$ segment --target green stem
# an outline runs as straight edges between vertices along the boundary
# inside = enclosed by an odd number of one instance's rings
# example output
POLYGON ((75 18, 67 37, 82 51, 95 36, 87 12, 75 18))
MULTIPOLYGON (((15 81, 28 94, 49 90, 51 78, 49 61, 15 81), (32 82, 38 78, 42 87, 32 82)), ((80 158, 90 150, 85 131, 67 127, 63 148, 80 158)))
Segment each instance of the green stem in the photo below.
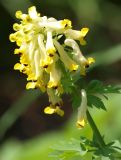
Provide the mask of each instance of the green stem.
POLYGON ((105 143, 102 136, 101 135, 93 119, 88 110, 87 112, 87 118, 90 125, 93 131, 93 136, 94 134, 96 138, 98 143, 101 148, 105 146, 105 143))

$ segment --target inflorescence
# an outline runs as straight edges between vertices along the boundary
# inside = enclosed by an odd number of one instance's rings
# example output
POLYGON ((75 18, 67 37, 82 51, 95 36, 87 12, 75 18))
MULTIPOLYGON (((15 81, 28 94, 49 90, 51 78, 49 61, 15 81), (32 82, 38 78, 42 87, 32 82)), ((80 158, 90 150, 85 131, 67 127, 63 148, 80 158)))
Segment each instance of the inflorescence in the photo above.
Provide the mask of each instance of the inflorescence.
MULTIPOLYGON (((28 9, 28 14, 24 14, 20 11, 16 11, 16 18, 20 19, 20 24, 16 23, 13 26, 15 33, 10 34, 10 42, 16 42, 18 48, 14 50, 14 54, 20 54, 20 62, 15 64, 14 69, 19 71, 27 75, 27 81, 26 89, 30 89, 39 88, 43 92, 47 92, 49 99, 50 105, 45 108, 44 111, 45 113, 50 114, 56 113, 61 116, 63 116, 64 112, 61 108, 62 103, 62 99, 61 97, 64 92, 64 88, 62 82, 64 76, 64 72, 68 72, 70 75, 80 71, 80 75, 86 75, 86 67, 90 65, 90 64, 94 62, 94 58, 85 58, 82 53, 79 47, 78 42, 82 45, 86 45, 86 41, 84 39, 89 30, 88 28, 82 28, 80 31, 72 29, 72 25, 71 21, 67 19, 61 20, 57 20, 54 18, 48 18, 45 16, 41 16, 39 12, 38 14, 34 5, 28 9)), ((85 93, 82 89, 82 94, 86 94, 85 93)), ((83 125, 84 121, 83 123, 79 125, 83 125)))

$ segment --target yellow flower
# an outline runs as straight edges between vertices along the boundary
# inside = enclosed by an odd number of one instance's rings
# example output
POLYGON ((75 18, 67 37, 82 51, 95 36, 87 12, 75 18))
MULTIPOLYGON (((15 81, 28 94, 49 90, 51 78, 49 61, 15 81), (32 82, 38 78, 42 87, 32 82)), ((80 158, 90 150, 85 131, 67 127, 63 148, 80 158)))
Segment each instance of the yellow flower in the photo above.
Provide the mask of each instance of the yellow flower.
POLYGON ((29 63, 28 58, 26 55, 27 54, 22 54, 20 58, 20 62, 23 64, 28 64, 29 63))
POLYGON ((64 49, 62 45, 60 45, 60 43, 55 40, 54 39, 54 43, 58 51, 60 56, 60 60, 64 63, 65 67, 71 71, 76 71, 78 68, 78 66, 75 61, 72 60, 67 54, 64 49))
POLYGON ((16 18, 24 20, 23 21, 23 22, 27 22, 30 21, 30 16, 27 14, 23 14, 22 11, 17 11, 15 15, 16 15, 16 18))
POLYGON ((82 98, 80 108, 79 106, 78 111, 77 122, 76 123, 77 127, 81 129, 82 128, 85 126, 86 113, 87 109, 87 97, 86 92, 83 88, 81 91, 81 94, 82 98))
POLYGON ((61 110, 59 106, 55 106, 52 105, 48 106, 44 109, 44 113, 49 114, 54 114, 55 113, 59 115, 59 116, 63 116, 64 115, 64 111, 62 109, 61 110))
POLYGON ((89 30, 89 28, 82 28, 80 32, 80 40, 79 38, 80 42, 81 45, 86 45, 86 40, 85 42, 84 38, 87 34, 89 30))
POLYGON ((59 69, 58 68, 54 62, 51 66, 50 73, 50 79, 48 83, 48 88, 56 88, 59 86, 61 79, 60 81, 61 77, 61 73, 59 69))
POLYGON ((44 21, 39 23, 40 27, 45 27, 49 29, 50 31, 50 29, 53 30, 61 32, 62 31, 63 33, 64 29, 71 28, 72 26, 71 25, 71 21, 66 19, 57 21, 58 20, 53 19, 55 20, 51 19, 51 21, 46 21, 46 19, 44 19, 44 21))
POLYGON ((49 56, 50 54, 51 58, 53 55, 54 57, 54 55, 56 51, 56 50, 53 44, 52 33, 52 31, 47 31, 47 37, 46 46, 46 50, 49 56))
POLYGON ((87 60, 83 63, 82 63, 81 68, 80 72, 81 70, 81 75, 85 76, 86 74, 86 70, 91 64, 95 63, 95 59, 91 57, 87 58, 87 60))
POLYGON ((22 13, 22 11, 17 11, 15 15, 16 15, 16 18, 21 19, 22 13))
POLYGON ((21 29, 21 25, 17 23, 14 23, 13 28, 15 31, 19 31, 21 29))
POLYGON ((17 47, 14 51, 14 54, 22 54, 20 55, 24 54, 25 51, 23 47, 22 49, 23 46, 22 46, 18 49, 17 47))
POLYGON ((34 56, 35 68, 35 74, 37 79, 42 77, 43 71, 42 67, 41 69, 40 66, 40 54, 38 50, 35 50, 34 56))
POLYGON ((63 26, 63 27, 67 29, 72 27, 72 25, 70 24, 72 24, 70 20, 66 19, 65 19, 61 22, 63 26))
POLYGON ((16 63, 14 66, 15 71, 16 70, 20 70, 21 73, 25 67, 24 65, 20 63, 16 63))
POLYGON ((14 34, 10 34, 9 38, 11 42, 15 42, 16 40, 16 35, 14 34))
POLYGON ((85 76, 86 74, 86 68, 90 66, 91 64, 95 62, 94 58, 91 57, 87 58, 84 57, 76 41, 72 39, 68 39, 70 38, 66 39, 64 43, 66 43, 64 44, 70 47, 72 47, 74 54, 73 55, 73 59, 77 62, 80 67, 80 71, 81 75, 85 76))
POLYGON ((46 91, 46 87, 44 83, 40 80, 36 81, 28 82, 26 85, 26 89, 31 89, 40 88, 42 92, 45 92, 46 91))
POLYGON ((30 72, 28 74, 27 81, 36 81, 37 79, 35 74, 30 70, 30 72))
POLYGON ((36 86, 37 82, 28 82, 26 86, 26 89, 34 89, 36 86))
POLYGON ((93 63, 95 63, 95 59, 91 57, 90 56, 87 60, 89 65, 93 63))
POLYGON ((78 121, 77 122, 76 124, 77 128, 82 129, 85 125, 85 120, 83 119, 78 121))
POLYGON ((48 54, 45 47, 44 42, 44 36, 41 34, 39 34, 38 37, 37 42, 38 40, 38 47, 40 54, 40 59, 41 57, 40 62, 40 66, 42 66, 44 68, 48 68, 48 66, 52 64, 54 60, 52 57, 48 56, 48 54))
POLYGON ((37 7, 33 6, 28 9, 28 13, 31 19, 35 19, 39 17, 41 15, 37 13, 36 8, 37 7))
POLYGON ((76 40, 79 40, 81 45, 85 45, 86 44, 86 40, 85 42, 84 38, 88 32, 89 30, 89 28, 82 28, 81 31, 79 31, 71 29, 66 30, 65 33, 66 37, 69 38, 76 40))

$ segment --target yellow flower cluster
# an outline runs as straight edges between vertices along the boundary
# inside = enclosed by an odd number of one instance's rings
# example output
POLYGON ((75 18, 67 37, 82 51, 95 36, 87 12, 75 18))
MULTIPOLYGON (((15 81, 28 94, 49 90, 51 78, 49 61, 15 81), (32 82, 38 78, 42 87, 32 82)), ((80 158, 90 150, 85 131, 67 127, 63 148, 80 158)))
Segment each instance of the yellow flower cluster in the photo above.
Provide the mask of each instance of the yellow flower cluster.
POLYGON ((89 30, 88 28, 82 28, 80 31, 72 29, 72 25, 70 20, 66 19, 62 20, 57 20, 54 18, 47 18, 46 16, 42 16, 36 11, 36 7, 33 6, 28 9, 28 14, 24 14, 20 11, 16 11, 16 18, 20 19, 20 24, 16 23, 13 26, 15 33, 10 34, 10 42, 16 42, 18 48, 14 50, 14 54, 20 54, 20 62, 15 64, 14 69, 19 71, 27 75, 27 79, 28 83, 27 82, 26 89, 39 88, 43 92, 47 92, 49 97, 50 105, 45 108, 45 113, 50 114, 56 113, 63 116, 64 112, 60 107, 62 103, 61 95, 65 92, 61 81, 64 76, 62 65, 65 71, 70 73, 70 74, 74 71, 79 71, 81 75, 85 75, 87 66, 94 62, 94 58, 85 58, 80 50, 79 46, 77 42, 78 40, 82 46, 86 44, 86 41, 84 39, 89 30), (64 48, 66 47, 71 48, 70 53, 64 48), (61 66, 60 65, 61 62, 61 66))

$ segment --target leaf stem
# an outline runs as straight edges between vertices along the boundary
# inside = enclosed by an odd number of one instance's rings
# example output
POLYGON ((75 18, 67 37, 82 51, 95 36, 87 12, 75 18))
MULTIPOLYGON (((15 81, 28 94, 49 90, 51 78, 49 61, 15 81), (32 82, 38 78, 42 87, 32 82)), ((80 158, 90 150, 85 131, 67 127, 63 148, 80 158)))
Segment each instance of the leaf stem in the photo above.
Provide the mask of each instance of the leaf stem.
POLYGON ((93 131, 93 135, 94 135, 98 143, 101 148, 105 146, 106 145, 104 141, 102 136, 101 136, 100 132, 97 127, 93 119, 88 110, 87 111, 87 118, 90 125, 93 131))

